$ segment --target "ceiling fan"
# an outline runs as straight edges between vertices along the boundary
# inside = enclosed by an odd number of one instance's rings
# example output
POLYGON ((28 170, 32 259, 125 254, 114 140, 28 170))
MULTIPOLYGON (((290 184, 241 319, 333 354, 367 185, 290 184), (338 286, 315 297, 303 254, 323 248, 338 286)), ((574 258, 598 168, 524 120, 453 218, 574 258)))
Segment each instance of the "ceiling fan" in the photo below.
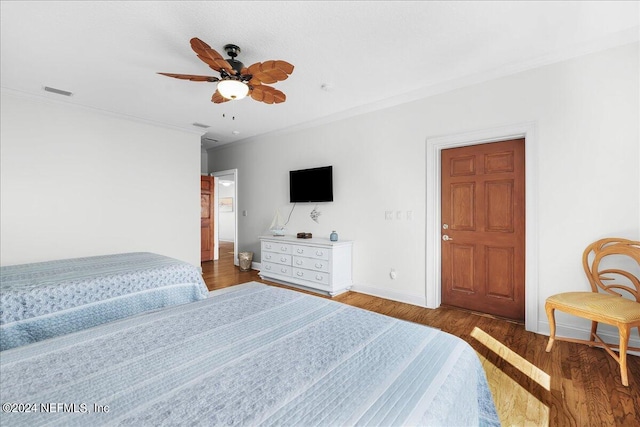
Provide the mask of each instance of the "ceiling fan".
POLYGON ((191 38, 190 43, 197 56, 211 68, 220 73, 220 77, 159 72, 159 74, 175 78, 194 81, 217 82, 217 89, 210 100, 215 103, 222 103, 232 100, 239 100, 248 95, 255 100, 269 104, 280 103, 286 101, 286 94, 268 85, 284 80, 293 72, 294 66, 283 60, 272 60, 256 63, 246 68, 244 64, 236 59, 241 50, 238 46, 231 44, 224 45, 224 49, 230 58, 225 59, 215 50, 211 48, 208 44, 197 38, 191 38))

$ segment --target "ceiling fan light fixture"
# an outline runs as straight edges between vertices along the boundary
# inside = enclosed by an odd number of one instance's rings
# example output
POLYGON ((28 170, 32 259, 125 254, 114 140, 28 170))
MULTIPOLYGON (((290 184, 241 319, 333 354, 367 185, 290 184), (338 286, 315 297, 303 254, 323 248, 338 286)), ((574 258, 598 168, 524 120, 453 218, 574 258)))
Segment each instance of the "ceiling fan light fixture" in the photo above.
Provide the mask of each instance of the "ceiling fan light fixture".
POLYGON ((233 100, 238 100, 243 98, 247 95, 249 91, 249 87, 244 83, 240 81, 236 80, 228 79, 230 80, 221 80, 217 85, 217 89, 220 94, 225 98, 233 100))

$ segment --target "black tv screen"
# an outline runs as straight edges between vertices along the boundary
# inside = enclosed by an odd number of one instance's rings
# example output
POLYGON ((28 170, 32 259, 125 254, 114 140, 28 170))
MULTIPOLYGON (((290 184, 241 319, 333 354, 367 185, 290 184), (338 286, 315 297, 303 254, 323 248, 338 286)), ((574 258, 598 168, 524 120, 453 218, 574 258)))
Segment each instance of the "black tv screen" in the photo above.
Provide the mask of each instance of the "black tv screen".
POLYGON ((332 166, 326 166, 317 168, 300 170, 290 171, 290 203, 307 202, 333 202, 333 189, 332 166))

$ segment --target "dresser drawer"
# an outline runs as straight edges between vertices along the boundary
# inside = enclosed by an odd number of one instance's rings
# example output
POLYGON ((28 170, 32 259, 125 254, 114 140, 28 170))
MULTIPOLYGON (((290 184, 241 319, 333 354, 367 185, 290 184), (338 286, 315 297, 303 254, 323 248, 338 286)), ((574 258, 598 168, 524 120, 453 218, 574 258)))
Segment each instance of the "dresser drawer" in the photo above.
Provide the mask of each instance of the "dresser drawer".
POLYGON ((322 259, 306 258, 298 256, 293 256, 293 266, 299 268, 310 270, 314 270, 324 272, 329 272, 329 261, 322 259))
POLYGON ((329 274, 324 272, 315 271, 298 268, 293 268, 293 272, 292 277, 299 279, 322 284, 327 285, 329 284, 329 274))
POLYGON ((264 260, 261 264, 261 272, 281 275, 286 276, 292 276, 292 267, 287 265, 278 264, 270 262, 264 262, 264 260))
POLYGON ((292 251, 293 255, 325 260, 329 260, 330 249, 323 248, 319 247, 314 247, 298 245, 293 245, 292 251))
POLYGON ((292 245, 290 244, 277 242, 265 241, 261 243, 261 253, 266 251, 270 252, 274 252, 286 254, 292 254, 292 245))
POLYGON ((273 262, 277 264, 291 265, 291 255, 284 254, 280 254, 275 252, 263 252, 262 255, 262 259, 268 262, 273 262))

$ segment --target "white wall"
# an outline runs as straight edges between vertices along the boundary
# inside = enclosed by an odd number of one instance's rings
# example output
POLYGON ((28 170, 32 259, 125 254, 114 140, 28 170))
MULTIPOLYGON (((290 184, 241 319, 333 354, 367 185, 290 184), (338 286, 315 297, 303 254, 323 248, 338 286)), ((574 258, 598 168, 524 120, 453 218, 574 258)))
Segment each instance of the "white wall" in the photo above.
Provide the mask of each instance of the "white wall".
POLYGON ((200 136, 130 121, 59 103, 24 97, 3 90, 1 97, 1 197, 1 264, 5 265, 122 252, 149 251, 177 258, 199 266, 200 254, 199 197, 200 136))
MULTIPOLYGON (((334 203, 318 204, 322 214, 317 225, 307 216, 314 205, 297 205, 287 228, 291 234, 301 231, 313 232, 314 236, 328 236, 331 230, 337 230, 341 239, 355 240, 353 260, 354 290, 362 290, 388 298, 420 304, 425 302, 425 274, 426 140, 431 137, 492 128, 516 123, 535 122, 537 132, 538 221, 539 236, 526 236, 538 240, 538 325, 529 325, 532 330, 548 331, 543 300, 554 292, 589 288, 580 261, 583 247, 604 235, 640 239, 640 174, 637 162, 640 156, 639 119, 639 44, 634 43, 468 87, 387 109, 304 130, 266 136, 209 151, 209 170, 238 169, 238 209, 248 211, 248 217, 239 216, 239 245, 241 249, 254 251, 259 261, 258 236, 265 233, 277 207, 287 217, 291 207, 288 201, 288 170, 327 165, 334 165, 334 203), (384 220, 386 210, 402 213, 402 219, 384 220), (398 279, 392 280, 388 274, 393 267, 398 279), (412 211, 413 221, 406 220, 406 211, 412 211)), ((582 328, 585 324, 559 314, 560 325, 582 328)))
POLYGON ((200 158, 201 164, 201 174, 206 175, 208 175, 208 155, 207 151, 203 148, 201 148, 201 154, 200 158))

